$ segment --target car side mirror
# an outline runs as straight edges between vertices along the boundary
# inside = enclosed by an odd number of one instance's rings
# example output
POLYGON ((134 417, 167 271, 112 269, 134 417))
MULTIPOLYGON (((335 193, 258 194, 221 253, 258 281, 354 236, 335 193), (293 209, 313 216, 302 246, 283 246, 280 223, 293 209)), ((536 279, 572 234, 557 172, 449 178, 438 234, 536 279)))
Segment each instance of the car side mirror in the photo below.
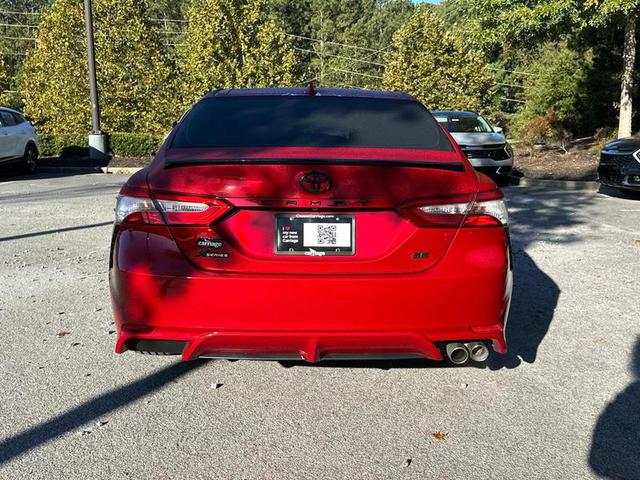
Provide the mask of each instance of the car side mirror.
POLYGON ((503 133, 503 129, 502 127, 498 127, 497 126, 493 127, 494 134, 495 133, 501 134, 503 133))

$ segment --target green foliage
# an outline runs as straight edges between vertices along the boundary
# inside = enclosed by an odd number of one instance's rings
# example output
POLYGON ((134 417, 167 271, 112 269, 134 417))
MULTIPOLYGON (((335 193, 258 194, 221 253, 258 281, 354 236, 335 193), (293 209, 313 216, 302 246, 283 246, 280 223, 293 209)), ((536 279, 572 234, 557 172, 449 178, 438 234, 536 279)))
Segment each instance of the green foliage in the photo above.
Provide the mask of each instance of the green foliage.
MULTIPOLYGON (((114 132, 110 137, 110 146, 114 155, 120 157, 145 157, 154 155, 162 144, 163 140, 162 136, 147 134, 141 134, 122 132, 114 132)), ((38 138, 41 156, 86 156, 88 153, 88 135, 85 133, 66 133, 64 134, 39 134, 38 138)))
POLYGON ((589 53, 582 54, 568 48, 566 44, 548 44, 542 48, 539 58, 526 69, 529 74, 524 81, 523 97, 527 102, 514 118, 515 126, 520 133, 526 133, 532 120, 544 116, 549 112, 554 112, 554 124, 560 128, 571 131, 578 131, 588 120, 584 114, 588 112, 589 100, 587 86, 587 78, 591 65, 591 57, 589 53))
MULTIPOLYGON (((95 36, 99 91, 102 110, 103 128, 107 131, 142 131, 158 133, 165 131, 177 114, 170 106, 172 68, 155 27, 147 20, 146 2, 137 0, 95 0, 95 36)), ((26 113, 42 124, 40 128, 43 133, 70 133, 90 130, 89 92, 82 2, 75 0, 56 0, 45 11, 36 33, 36 46, 29 53, 25 62, 21 91, 25 97, 26 113)))
POLYGON ((86 49, 83 39, 84 29, 82 3, 74 0, 57 0, 45 11, 36 33, 36 48, 30 51, 25 61, 23 80, 20 90, 25 98, 25 113, 43 124, 38 129, 43 133, 69 133, 89 130, 90 121, 88 99, 89 92, 87 84, 86 49))
POLYGON ((185 34, 180 83, 182 87, 185 106, 189 105, 205 93, 214 89, 236 87, 266 87, 289 86, 293 81, 292 74, 295 58, 283 31, 269 15, 266 0, 194 0, 186 12, 186 18, 189 22, 185 34))
POLYGON ((86 154, 88 150, 88 135, 84 133, 44 134, 39 133, 38 138, 40 153, 43 156, 60 156, 64 155, 73 156, 81 156, 86 154))
POLYGON ((14 90, 14 79, 16 67, 14 63, 8 61, 6 57, 0 55, 0 105, 3 106, 20 110, 23 108, 23 104, 21 96, 14 90))
POLYGON ((145 157, 155 155, 163 141, 162 137, 157 135, 136 133, 116 132, 110 136, 110 145, 114 155, 120 157, 145 157))
POLYGON ((485 70, 485 65, 479 55, 464 50, 455 36, 445 31, 442 22, 429 9, 420 9, 411 18, 393 37, 394 50, 386 56, 386 67, 384 75, 384 87, 390 89, 404 91, 415 96, 430 109, 460 109, 482 111, 487 104, 490 84, 490 79, 485 70))

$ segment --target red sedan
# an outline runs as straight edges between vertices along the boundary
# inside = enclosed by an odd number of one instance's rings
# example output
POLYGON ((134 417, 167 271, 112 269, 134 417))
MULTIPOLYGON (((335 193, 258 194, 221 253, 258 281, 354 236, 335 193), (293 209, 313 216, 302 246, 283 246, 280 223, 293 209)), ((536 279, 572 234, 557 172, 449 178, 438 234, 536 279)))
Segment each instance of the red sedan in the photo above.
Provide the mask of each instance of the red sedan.
POLYGON ((181 354, 185 360, 201 357, 220 358, 301 359, 311 362, 327 359, 423 357, 460 363, 485 361, 491 351, 506 352, 504 330, 512 289, 507 213, 502 193, 488 177, 475 172, 456 144, 419 101, 403 93, 311 88, 307 89, 238 89, 213 91, 193 106, 172 131, 151 165, 129 178, 118 196, 110 268, 110 285, 118 335, 116 351, 134 350, 158 354, 181 354))

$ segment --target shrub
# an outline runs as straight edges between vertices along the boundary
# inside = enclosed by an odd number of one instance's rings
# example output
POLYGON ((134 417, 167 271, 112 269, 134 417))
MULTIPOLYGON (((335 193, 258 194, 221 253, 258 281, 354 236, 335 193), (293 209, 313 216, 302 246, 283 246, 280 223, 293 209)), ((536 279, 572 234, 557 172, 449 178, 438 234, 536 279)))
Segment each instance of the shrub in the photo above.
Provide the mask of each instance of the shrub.
POLYGON ((38 137, 40 153, 43 156, 84 156, 88 154, 88 134, 39 134, 38 137))
POLYGON ((559 121, 557 115, 554 110, 550 109, 545 115, 534 118, 525 125, 521 132, 521 140, 526 144, 547 144, 559 147, 566 151, 566 145, 571 139, 571 133, 563 127, 562 122, 559 121))
POLYGON ((143 157, 155 155, 161 144, 162 144, 163 138, 159 136, 150 134, 130 133, 116 132, 111 135, 110 142, 111 150, 115 156, 124 157, 143 157))
POLYGON ((611 141, 615 140, 618 136, 618 129, 615 127, 602 127, 597 129, 596 130, 594 136, 594 140, 599 144, 603 145, 611 141))
POLYGON ((549 112, 553 112, 553 123, 562 130, 568 130, 572 132, 579 132, 584 131, 587 121, 584 117, 584 112, 589 112, 586 82, 591 63, 590 53, 584 54, 571 50, 564 44, 545 44, 540 50, 538 58, 526 69, 529 74, 525 79, 523 93, 526 103, 514 117, 512 126, 522 137, 526 136, 529 125, 547 116, 549 112))
MULTIPOLYGON (((143 133, 137 133, 115 132, 110 137, 110 147, 113 155, 121 157, 145 157, 154 155, 157 151, 162 143, 163 139, 161 136, 143 133)), ((88 134, 43 134, 38 136, 40 147, 40 153, 44 156, 87 156, 89 152, 88 147, 88 134)))

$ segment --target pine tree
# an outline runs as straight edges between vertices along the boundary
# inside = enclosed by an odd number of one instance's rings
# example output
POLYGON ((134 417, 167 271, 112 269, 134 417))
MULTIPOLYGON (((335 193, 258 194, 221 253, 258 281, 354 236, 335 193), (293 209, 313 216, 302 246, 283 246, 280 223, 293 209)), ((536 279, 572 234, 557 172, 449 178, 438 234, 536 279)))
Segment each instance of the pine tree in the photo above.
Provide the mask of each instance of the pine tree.
POLYGON ((393 51, 386 56, 386 66, 383 81, 385 88, 404 91, 415 96, 429 108, 463 109, 481 111, 487 102, 490 80, 485 71, 485 66, 480 57, 473 53, 464 51, 455 37, 445 30, 440 20, 429 9, 423 8, 418 10, 404 26, 393 37, 393 51))

